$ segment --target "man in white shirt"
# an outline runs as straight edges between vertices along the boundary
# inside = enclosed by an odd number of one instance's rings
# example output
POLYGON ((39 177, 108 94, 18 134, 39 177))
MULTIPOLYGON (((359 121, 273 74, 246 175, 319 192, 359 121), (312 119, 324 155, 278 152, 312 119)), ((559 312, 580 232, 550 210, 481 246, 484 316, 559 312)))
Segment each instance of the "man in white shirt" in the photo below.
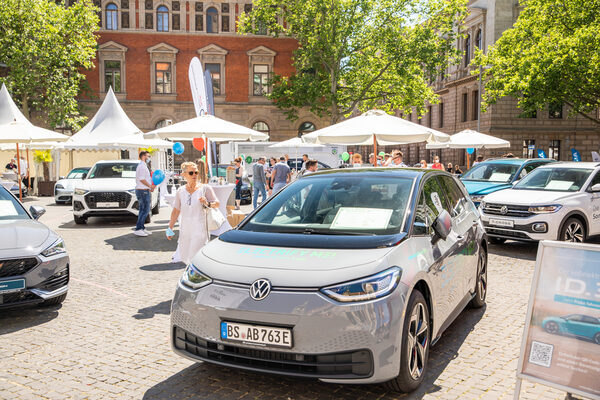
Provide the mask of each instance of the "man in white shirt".
POLYGON ((138 217, 136 227, 134 233, 135 235, 144 237, 152 234, 146 230, 144 225, 146 218, 150 211, 151 201, 151 192, 154 190, 155 186, 152 182, 150 172, 147 166, 147 162, 149 162, 149 152, 143 150, 139 155, 140 162, 136 169, 136 182, 135 191, 138 202, 138 217))

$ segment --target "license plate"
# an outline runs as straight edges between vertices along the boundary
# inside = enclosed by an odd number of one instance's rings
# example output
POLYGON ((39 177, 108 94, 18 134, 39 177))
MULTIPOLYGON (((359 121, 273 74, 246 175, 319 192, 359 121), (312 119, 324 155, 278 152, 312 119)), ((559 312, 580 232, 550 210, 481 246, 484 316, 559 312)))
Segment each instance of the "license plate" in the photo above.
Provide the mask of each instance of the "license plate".
POLYGON ((513 228, 514 226, 514 221, 511 220, 501 219, 490 218, 489 220, 489 224, 492 225, 503 227, 508 227, 513 228))
POLYGON ((266 346, 267 345, 290 348, 292 347, 292 329, 275 327, 261 326, 229 322, 221 322, 221 339, 226 340, 266 346))
POLYGON ((99 208, 112 208, 119 207, 119 202, 97 202, 96 205, 99 208))
POLYGON ((18 279, 14 280, 0 281, 0 294, 10 293, 17 292, 21 290, 25 289, 25 279, 18 279))

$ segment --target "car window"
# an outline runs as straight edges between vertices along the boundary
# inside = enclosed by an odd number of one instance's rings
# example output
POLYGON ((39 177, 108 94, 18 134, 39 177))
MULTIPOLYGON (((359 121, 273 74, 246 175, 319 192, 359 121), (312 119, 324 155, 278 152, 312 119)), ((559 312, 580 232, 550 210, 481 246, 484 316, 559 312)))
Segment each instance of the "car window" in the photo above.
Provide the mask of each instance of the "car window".
POLYGON ((14 197, 14 196, 2 187, 0 187, 0 220, 28 219, 30 218, 26 211, 18 201, 14 197))
POLYGON ((600 184, 600 171, 598 171, 590 183, 589 187, 591 188, 593 185, 600 184))
POLYGON ((74 170, 70 171, 66 178, 67 179, 81 179, 84 173, 86 173, 89 171, 86 169, 72 169, 74 170))
POLYGON ((135 178, 136 170, 138 164, 130 163, 103 163, 99 164, 96 164, 90 171, 86 179, 103 178, 135 178))
POLYGON ((444 208, 441 193, 443 193, 441 188, 437 180, 434 176, 425 182, 420 195, 420 199, 415 211, 415 221, 413 227, 413 234, 418 235, 428 235, 432 234, 432 224, 444 208))
POLYGON ((296 181, 286 187, 256 213, 239 230, 282 233, 335 234, 398 234, 403 224, 414 179, 366 175, 360 176, 345 174, 332 174, 334 175, 310 176, 296 181))
POLYGON ((521 190, 536 190, 551 191, 574 192, 579 191, 593 170, 581 168, 549 168, 545 167, 536 169, 529 174, 513 187, 514 189, 521 190))
POLYGON ((455 182, 451 177, 447 176, 438 176, 437 178, 439 181, 442 192, 446 201, 447 206, 443 207, 448 211, 452 218, 454 218, 464 213, 467 209, 467 205, 466 201, 462 192, 455 182))
POLYGON ((511 181, 520 167, 520 165, 511 163, 497 163, 499 162, 487 163, 484 162, 476 165, 464 174, 461 178, 462 180, 479 181, 506 183, 511 181))
POLYGON ((529 163, 523 167, 519 174, 519 179, 521 179, 523 178, 532 171, 539 166, 543 164, 544 163, 536 162, 531 162, 533 163, 529 163))
POLYGON ((581 322, 583 321, 582 316, 578 315, 571 315, 565 318, 566 320, 573 322, 581 322))
POLYGON ((583 317, 582 315, 582 322, 593 324, 600 324, 600 321, 596 318, 584 315, 583 317))

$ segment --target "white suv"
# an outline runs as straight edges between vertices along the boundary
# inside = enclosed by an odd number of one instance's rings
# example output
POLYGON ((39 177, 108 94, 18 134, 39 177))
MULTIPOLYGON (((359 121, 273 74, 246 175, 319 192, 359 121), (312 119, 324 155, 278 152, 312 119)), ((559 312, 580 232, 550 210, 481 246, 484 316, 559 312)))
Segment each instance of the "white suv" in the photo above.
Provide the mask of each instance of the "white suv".
MULTIPOLYGON (((135 182, 136 169, 140 161, 134 160, 115 160, 111 161, 98 161, 84 177, 83 181, 76 186, 73 193, 73 212, 75 224, 85 224, 89 216, 103 216, 138 215, 139 206, 135 194, 135 182)), ((159 213, 159 201, 158 190, 154 190, 151 196, 151 212, 146 219, 146 223, 150 222, 151 214, 159 213)))
POLYGON ((484 197, 480 207, 480 214, 491 243, 501 243, 507 239, 534 241, 547 239, 577 242, 584 242, 588 236, 600 234, 600 162, 564 162, 540 166, 511 188, 492 193, 484 197))

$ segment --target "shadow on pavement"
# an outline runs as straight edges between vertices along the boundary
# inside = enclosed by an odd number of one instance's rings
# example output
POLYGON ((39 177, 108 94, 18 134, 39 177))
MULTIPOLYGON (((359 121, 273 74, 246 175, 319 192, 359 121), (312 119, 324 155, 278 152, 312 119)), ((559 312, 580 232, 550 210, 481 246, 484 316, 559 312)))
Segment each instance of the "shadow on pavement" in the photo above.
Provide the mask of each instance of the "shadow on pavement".
POLYGON ((42 307, 38 306, 22 307, 3 310, 0 309, 0 335, 12 333, 25 329, 40 325, 49 322, 58 317, 61 305, 49 307, 42 307))
POLYGON ((158 314, 169 315, 171 307, 171 300, 167 300, 152 306, 140 309, 136 312, 138 313, 132 316, 136 319, 149 319, 153 317, 158 314))
POLYGON ((537 242, 523 242, 507 240, 504 244, 489 244, 489 253, 494 255, 519 259, 523 260, 534 261, 536 258, 538 245, 537 242))
POLYGON ((477 310, 465 310, 454 322, 431 350, 428 364, 429 370, 424 382, 418 390, 409 394, 402 394, 388 391, 381 385, 340 385, 323 383, 313 379, 286 377, 227 368, 207 363, 198 363, 186 368, 146 391, 143 399, 148 400, 154 399, 215 398, 223 399, 256 398, 265 399, 269 398, 314 399, 355 399, 359 398, 394 399, 422 399, 426 394, 437 392, 442 388, 434 383, 450 362, 457 357, 462 344, 485 313, 485 308, 477 310))
POLYGON ((168 271, 181 270, 185 268, 186 267, 185 263, 181 262, 176 262, 178 263, 167 263, 153 264, 140 267, 141 270, 146 271, 156 272, 163 271, 168 271))
POLYGON ((62 223, 58 228, 65 229, 112 229, 116 227, 135 227, 137 221, 135 216, 122 216, 118 217, 89 217, 86 224, 77 225, 72 218, 67 222, 62 223))
POLYGON ((177 240, 167 240, 162 229, 158 232, 154 230, 159 228, 151 228, 150 226, 149 231, 155 231, 152 235, 145 237, 140 237, 133 234, 133 230, 126 234, 105 240, 105 242, 113 247, 113 250, 134 250, 145 251, 168 252, 175 252, 177 245, 177 240))

